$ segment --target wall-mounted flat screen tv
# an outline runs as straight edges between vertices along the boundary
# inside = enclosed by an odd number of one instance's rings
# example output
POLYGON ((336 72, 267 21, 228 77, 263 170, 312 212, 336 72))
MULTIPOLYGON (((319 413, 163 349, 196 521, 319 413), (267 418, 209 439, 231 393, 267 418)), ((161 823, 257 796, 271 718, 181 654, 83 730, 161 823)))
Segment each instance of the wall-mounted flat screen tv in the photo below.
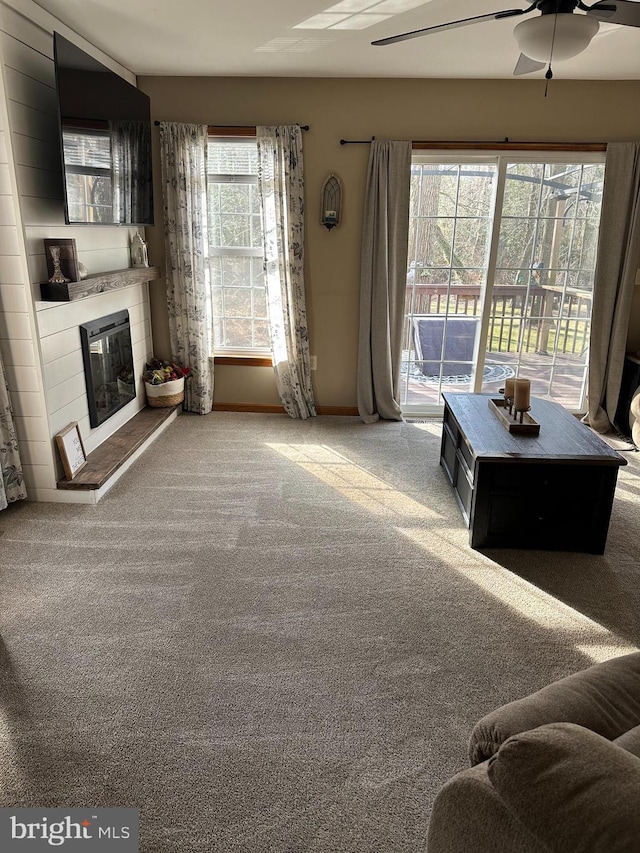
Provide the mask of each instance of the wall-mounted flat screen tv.
POLYGON ((54 32, 54 51, 65 191, 65 220, 68 224, 125 225, 153 225, 150 104, 148 96, 59 34, 54 32))

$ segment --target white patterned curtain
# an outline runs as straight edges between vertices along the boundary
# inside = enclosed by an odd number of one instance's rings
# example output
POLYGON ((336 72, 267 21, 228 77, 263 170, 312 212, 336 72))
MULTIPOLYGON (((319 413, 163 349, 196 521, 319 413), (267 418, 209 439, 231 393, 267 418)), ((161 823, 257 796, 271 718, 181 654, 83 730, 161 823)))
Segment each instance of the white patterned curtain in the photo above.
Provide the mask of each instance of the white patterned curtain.
POLYGON ((257 127, 259 193, 261 201, 265 263, 265 274, 272 355, 278 391, 286 412, 293 418, 306 418, 316 415, 311 382, 308 334, 304 285, 304 188, 302 142, 302 131, 298 125, 278 127, 257 127))
POLYGON ((357 381, 358 410, 363 422, 370 423, 380 419, 403 420, 398 398, 407 267, 411 160, 411 142, 374 140, 371 144, 364 210, 361 259, 360 324, 357 381))
POLYGON ((588 413, 584 419, 596 431, 605 433, 611 430, 618 402, 626 347, 629 319, 637 270, 640 264, 640 143, 636 142, 608 143, 607 150, 597 260, 594 280, 589 359, 588 396, 588 413))
POLYGON ((161 156, 165 228, 167 298, 172 356, 173 360, 192 369, 192 374, 185 384, 185 409, 202 415, 210 412, 213 404, 213 356, 212 295, 208 253, 207 193, 206 182, 207 126, 164 122, 160 126, 161 156))
POLYGON ((14 427, 12 413, 7 385, 1 358, 0 359, 0 510, 5 509, 9 503, 26 498, 26 490, 23 479, 21 463, 18 450, 18 445, 14 427))

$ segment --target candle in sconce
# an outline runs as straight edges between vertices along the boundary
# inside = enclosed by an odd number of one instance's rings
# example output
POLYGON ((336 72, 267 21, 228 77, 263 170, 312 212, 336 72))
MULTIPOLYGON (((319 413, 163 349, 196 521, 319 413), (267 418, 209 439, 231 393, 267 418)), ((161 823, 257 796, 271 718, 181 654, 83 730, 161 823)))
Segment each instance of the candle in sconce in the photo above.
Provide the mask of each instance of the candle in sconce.
POLYGON ((514 400, 514 407, 516 411, 527 411, 530 407, 530 380, 526 379, 515 379, 514 400))
POLYGON ((506 379, 505 382, 504 394, 505 398, 513 399, 514 395, 515 385, 515 379, 506 379))

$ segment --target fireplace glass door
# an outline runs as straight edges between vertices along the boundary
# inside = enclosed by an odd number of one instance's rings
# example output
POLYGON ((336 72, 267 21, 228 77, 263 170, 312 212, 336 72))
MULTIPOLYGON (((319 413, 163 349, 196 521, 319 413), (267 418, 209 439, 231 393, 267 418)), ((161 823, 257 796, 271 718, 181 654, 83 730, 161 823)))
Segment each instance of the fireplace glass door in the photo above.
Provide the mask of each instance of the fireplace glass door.
POLYGON ((96 427, 136 397, 129 315, 125 310, 80 326, 85 375, 91 427, 96 427))

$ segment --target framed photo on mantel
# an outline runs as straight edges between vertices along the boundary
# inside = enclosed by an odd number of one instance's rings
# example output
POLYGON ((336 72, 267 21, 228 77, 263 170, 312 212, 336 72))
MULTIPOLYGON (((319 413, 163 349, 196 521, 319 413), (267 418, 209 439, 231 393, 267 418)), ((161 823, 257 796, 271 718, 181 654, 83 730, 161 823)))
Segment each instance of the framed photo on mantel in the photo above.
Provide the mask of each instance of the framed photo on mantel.
POLYGON ((75 282, 80 281, 80 277, 77 256, 76 243, 75 239, 69 238, 57 238, 59 239, 46 238, 44 241, 45 254, 47 266, 48 278, 49 282, 57 280, 55 276, 56 273, 61 273, 64 278, 71 282, 75 282))

